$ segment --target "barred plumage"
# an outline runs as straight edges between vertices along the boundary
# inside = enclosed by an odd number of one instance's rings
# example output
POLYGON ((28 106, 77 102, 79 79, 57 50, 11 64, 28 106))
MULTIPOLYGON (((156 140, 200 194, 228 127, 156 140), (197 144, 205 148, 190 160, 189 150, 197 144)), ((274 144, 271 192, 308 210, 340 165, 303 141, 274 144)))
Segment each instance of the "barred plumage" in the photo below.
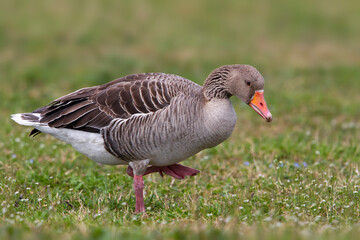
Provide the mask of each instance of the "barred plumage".
MULTIPOLYGON (((37 114, 38 124, 34 124, 35 129, 29 135, 37 135, 45 126, 58 129, 68 129, 99 134, 104 140, 104 148, 112 155, 126 162, 147 159, 151 159, 150 164, 160 166, 180 161, 205 148, 219 144, 230 135, 235 124, 235 114, 228 97, 235 94, 246 102, 250 101, 256 89, 263 89, 263 78, 252 66, 242 65, 227 65, 214 70, 208 77, 203 87, 177 75, 160 73, 149 73, 129 75, 99 86, 84 88, 59 98, 46 106, 35 110, 32 114, 37 114), (243 80, 253 79, 253 87, 244 86, 243 80), (235 81, 241 76, 241 81, 235 81)), ((30 114, 24 115, 24 118, 29 118, 30 114)))
POLYGON ((214 70, 207 78, 203 87, 177 75, 158 73, 150 73, 129 75, 99 86, 84 88, 59 98, 48 105, 35 110, 31 113, 16 114, 12 115, 12 119, 20 124, 34 127, 30 134, 34 136, 42 132, 50 134, 61 140, 73 145, 76 149, 98 163, 114 165, 124 164, 129 165, 127 173, 134 178, 134 185, 136 196, 136 212, 145 210, 143 201, 142 190, 143 186, 142 175, 154 172, 165 173, 178 179, 195 175, 200 171, 177 164, 183 160, 206 148, 215 146, 227 139, 231 135, 236 123, 236 115, 229 98, 234 95, 249 105, 267 121, 271 121, 272 117, 263 98, 264 79, 256 69, 247 65, 227 65, 214 70))
POLYGON ((135 114, 154 112, 169 105, 171 98, 182 92, 189 94, 197 89, 200 91, 200 86, 181 77, 175 75, 159 73, 149 73, 147 74, 136 74, 123 77, 103 85, 89 88, 84 88, 55 100, 47 106, 35 110, 34 113, 41 113, 41 118, 40 122, 56 128, 67 128, 100 133, 100 129, 108 125, 113 119, 117 118, 126 119, 135 114))

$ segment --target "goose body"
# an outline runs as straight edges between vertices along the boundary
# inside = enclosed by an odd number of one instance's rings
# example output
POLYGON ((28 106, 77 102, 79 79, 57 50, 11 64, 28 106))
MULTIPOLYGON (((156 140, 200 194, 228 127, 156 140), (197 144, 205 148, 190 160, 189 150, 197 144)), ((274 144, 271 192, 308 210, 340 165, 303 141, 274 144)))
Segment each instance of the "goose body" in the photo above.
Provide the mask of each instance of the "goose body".
POLYGON ((94 161, 102 164, 115 165, 129 165, 128 174, 134 177, 134 186, 137 198, 136 212, 144 211, 142 193, 142 175, 152 172, 164 173, 180 179, 188 175, 195 175, 199 171, 176 164, 200 151, 218 145, 230 136, 236 124, 236 114, 228 97, 235 95, 247 103, 265 119, 270 122, 272 117, 261 94, 263 93, 263 79, 256 69, 247 65, 227 65, 214 70, 207 79, 203 87, 177 75, 160 73, 150 73, 129 75, 99 86, 84 88, 59 98, 48 105, 35 110, 31 113, 12 114, 12 119, 22 125, 30 126, 34 128, 30 135, 36 135, 41 132, 49 134, 71 145, 78 151, 94 161), (141 187, 141 193, 137 192, 141 187))

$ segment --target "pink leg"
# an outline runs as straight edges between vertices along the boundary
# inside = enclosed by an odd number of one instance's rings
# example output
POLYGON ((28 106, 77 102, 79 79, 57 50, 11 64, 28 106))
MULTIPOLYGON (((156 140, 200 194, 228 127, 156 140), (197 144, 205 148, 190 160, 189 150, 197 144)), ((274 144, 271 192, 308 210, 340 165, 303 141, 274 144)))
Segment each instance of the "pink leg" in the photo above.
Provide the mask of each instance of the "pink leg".
POLYGON ((134 187, 136 199, 136 202, 135 213, 145 212, 144 199, 143 194, 144 184, 143 180, 143 176, 139 176, 135 175, 134 178, 134 187))
POLYGON ((134 178, 134 186, 136 201, 135 213, 145 212, 143 192, 144 187, 143 176, 154 172, 158 172, 162 177, 164 173, 168 175, 177 179, 183 179, 187 176, 193 176, 199 173, 199 171, 195 169, 191 168, 178 164, 166 166, 161 167, 153 166, 147 168, 141 169, 144 171, 139 171, 139 168, 134 174, 134 169, 129 165, 127 169, 127 174, 134 178))
MULTIPOLYGON (((195 169, 191 168, 178 164, 173 164, 175 165, 163 166, 164 167, 152 166, 147 168, 145 173, 143 174, 145 175, 156 172, 160 172, 159 173, 162 177, 164 173, 168 175, 177 179, 183 179, 187 176, 194 176, 199 173, 199 171, 195 169)), ((134 177, 133 169, 129 165, 127 169, 127 174, 132 177, 134 177)))

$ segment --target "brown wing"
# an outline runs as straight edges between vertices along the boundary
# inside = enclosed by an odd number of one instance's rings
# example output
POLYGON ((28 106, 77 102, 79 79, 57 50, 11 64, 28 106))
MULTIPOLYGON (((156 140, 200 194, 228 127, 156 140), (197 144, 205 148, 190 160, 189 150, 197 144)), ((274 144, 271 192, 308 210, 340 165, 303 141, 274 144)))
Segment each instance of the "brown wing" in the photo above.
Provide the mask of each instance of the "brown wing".
MULTIPOLYGON (((100 129, 106 126, 115 118, 128 118, 135 114, 154 112, 169 105, 172 97, 176 96, 177 92, 183 92, 188 93, 192 91, 194 87, 199 90, 200 86, 184 78, 174 75, 159 73, 141 74, 129 75, 112 81, 103 85, 88 88, 84 88, 64 96, 54 101, 47 106, 35 110, 34 113, 40 113, 42 117, 39 122, 48 124, 50 127, 61 128, 68 128, 92 132, 100 132, 100 129)), ((33 130, 30 135, 35 135, 40 132, 33 130)))

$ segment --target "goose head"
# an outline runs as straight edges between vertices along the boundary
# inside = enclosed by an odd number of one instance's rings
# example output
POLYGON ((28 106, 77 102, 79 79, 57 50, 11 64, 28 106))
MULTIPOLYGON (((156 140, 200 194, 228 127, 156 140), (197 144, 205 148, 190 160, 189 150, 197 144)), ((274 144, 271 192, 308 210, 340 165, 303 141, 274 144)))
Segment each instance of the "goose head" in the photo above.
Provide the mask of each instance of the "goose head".
POLYGON ((205 82, 204 87, 204 94, 207 99, 210 100, 214 98, 228 98, 232 96, 236 96, 257 112, 262 118, 268 122, 272 122, 272 116, 266 104, 264 97, 264 79, 257 69, 249 65, 227 65, 216 69, 211 73, 205 82))

